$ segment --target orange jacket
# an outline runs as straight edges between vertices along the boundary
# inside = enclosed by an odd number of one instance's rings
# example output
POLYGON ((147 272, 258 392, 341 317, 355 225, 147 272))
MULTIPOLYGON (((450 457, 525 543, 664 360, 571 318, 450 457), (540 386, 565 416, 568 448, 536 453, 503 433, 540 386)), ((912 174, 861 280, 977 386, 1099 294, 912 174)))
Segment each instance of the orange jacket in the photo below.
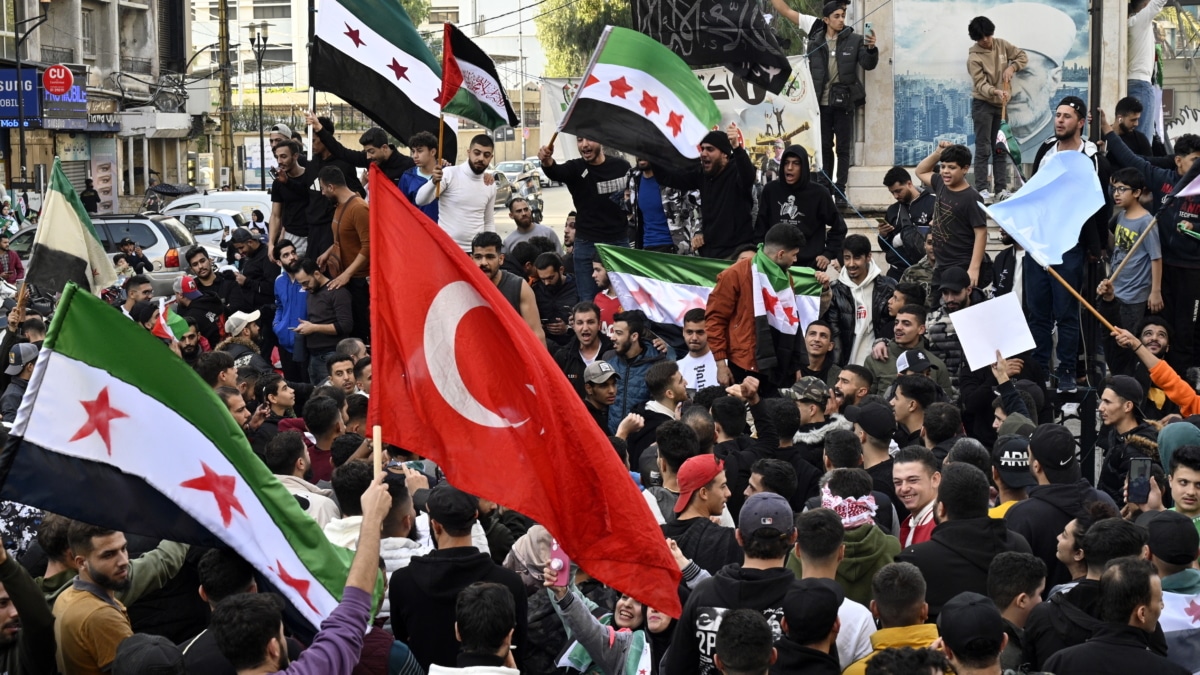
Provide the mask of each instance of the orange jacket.
POLYGON ((706 329, 709 345, 715 360, 727 359, 744 370, 756 371, 756 330, 752 272, 752 259, 745 259, 734 264, 718 275, 716 284, 707 301, 706 316, 706 329))
POLYGON ((1181 414, 1185 417, 1196 414, 1200 414, 1200 399, 1195 390, 1172 369, 1166 361, 1161 361, 1150 370, 1151 379, 1154 384, 1165 392, 1168 398, 1179 406, 1181 414))

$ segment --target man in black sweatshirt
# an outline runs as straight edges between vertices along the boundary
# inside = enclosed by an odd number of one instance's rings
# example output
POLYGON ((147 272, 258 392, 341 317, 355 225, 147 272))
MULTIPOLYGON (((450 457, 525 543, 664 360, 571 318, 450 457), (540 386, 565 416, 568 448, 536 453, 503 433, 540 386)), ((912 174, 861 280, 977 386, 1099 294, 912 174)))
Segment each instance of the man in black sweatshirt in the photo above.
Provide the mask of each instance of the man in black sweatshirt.
POLYGON ((723 462, 709 453, 688 458, 677 473, 678 485, 680 492, 674 508, 676 521, 661 526, 664 536, 674 540, 683 554, 709 573, 714 574, 741 557, 741 547, 734 530, 714 523, 711 518, 721 516, 730 493, 727 482, 723 462))
MULTIPOLYGON (((597 141, 578 136, 577 145, 580 157, 560 164, 553 158, 553 146, 542 146, 537 155, 547 179, 565 184, 571 195, 577 215, 575 223, 576 232, 573 250, 574 270, 591 270, 596 244, 601 243, 628 248, 628 220, 622 205, 630 164, 622 158, 607 156, 602 145, 597 141)), ((592 301, 599 290, 591 274, 580 274, 575 278, 580 300, 592 301)))
POLYGON ((444 483, 430 491, 426 506, 429 513, 431 533, 437 542, 437 549, 426 555, 412 558, 409 565, 396 571, 391 578, 389 589, 393 631, 397 639, 411 646, 414 655, 427 672, 432 664, 452 668, 456 666, 459 644, 455 633, 456 605, 458 593, 475 582, 493 582, 506 586, 515 598, 517 623, 511 640, 518 665, 522 662, 527 632, 527 595, 519 575, 494 563, 490 556, 472 545, 471 529, 478 517, 478 499, 444 483))
POLYGON ((713 659, 717 632, 723 616, 733 610, 748 609, 763 613, 776 637, 781 636, 785 595, 802 584, 784 565, 788 552, 796 540, 792 508, 782 495, 763 492, 747 499, 740 516, 737 536, 744 549, 744 562, 727 565, 711 578, 700 582, 689 596, 667 652, 660 665, 661 675, 718 675, 713 659))
POLYGON ((700 143, 701 158, 699 167, 685 173, 673 173, 661 167, 653 168, 661 185, 688 191, 700 189, 701 211, 701 232, 693 238, 693 247, 702 257, 729 259, 740 246, 761 241, 764 235, 756 233, 752 221, 753 199, 752 189, 756 178, 756 171, 742 143, 736 126, 731 124, 726 131, 711 131, 700 143))
POLYGON ((755 231, 758 238, 762 238, 771 227, 779 223, 793 224, 803 233, 805 243, 798 255, 795 265, 825 270, 831 261, 840 260, 847 229, 845 221, 835 207, 828 190, 812 181, 807 151, 800 145, 792 145, 786 149, 781 158, 781 176, 764 187, 760 197, 758 215, 755 231))

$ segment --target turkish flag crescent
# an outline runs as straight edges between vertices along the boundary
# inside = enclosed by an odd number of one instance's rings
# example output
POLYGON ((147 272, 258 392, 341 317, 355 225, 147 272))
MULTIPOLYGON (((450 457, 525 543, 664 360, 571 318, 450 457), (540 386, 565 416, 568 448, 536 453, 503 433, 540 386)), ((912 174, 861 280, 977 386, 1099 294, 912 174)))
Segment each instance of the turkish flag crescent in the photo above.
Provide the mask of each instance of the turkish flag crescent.
POLYGON ((676 590, 681 576, 650 510, 607 440, 545 348, 495 286, 435 223, 414 207, 374 165, 370 170, 371 297, 373 388, 370 408, 371 424, 381 424, 384 440, 437 461, 454 486, 527 515, 548 528, 569 556, 590 575, 649 606, 678 618, 682 610, 676 590))

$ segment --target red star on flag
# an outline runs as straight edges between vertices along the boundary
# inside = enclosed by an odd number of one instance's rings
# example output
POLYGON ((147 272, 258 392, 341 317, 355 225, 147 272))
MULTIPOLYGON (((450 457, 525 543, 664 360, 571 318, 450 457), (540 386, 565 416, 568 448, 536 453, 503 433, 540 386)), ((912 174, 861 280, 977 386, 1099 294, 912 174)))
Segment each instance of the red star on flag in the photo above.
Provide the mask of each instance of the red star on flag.
POLYGON ((314 612, 318 612, 318 610, 309 597, 310 581, 293 577, 286 571, 281 562, 277 559, 276 564, 277 570, 272 571, 276 571, 281 581, 288 586, 294 589, 314 612))
POLYGON ((637 305, 639 307, 645 308, 654 306, 655 302, 652 295, 644 288, 639 287, 630 291, 630 295, 637 305))
POLYGON ((669 118, 666 124, 666 126, 672 130, 674 136, 678 136, 681 132, 681 127, 684 120, 684 117, 671 110, 669 114, 669 118))
POLYGON ((128 417, 126 413, 112 407, 109 401, 108 387, 104 387, 99 393, 95 400, 87 401, 81 400, 80 404, 84 407, 88 415, 88 419, 69 441, 76 441, 85 438, 94 433, 98 434, 104 443, 110 457, 112 453, 111 446, 110 425, 113 420, 128 417))
POLYGON ((216 500, 224 525, 228 527, 232 519, 232 511, 237 510, 243 517, 247 517, 245 511, 234 493, 237 479, 233 476, 223 476, 218 474, 202 461, 203 476, 182 482, 180 487, 211 492, 216 500))
POLYGON ((360 37, 360 30, 351 28, 348 23, 344 23, 347 30, 344 34, 351 39, 356 47, 364 46, 365 42, 360 37))
POLYGON ((696 297, 692 297, 685 302, 683 308, 676 317, 677 321, 682 325, 684 316, 689 311, 693 309, 706 309, 706 303, 702 298, 696 297))
POLYGON ((646 116, 648 116, 652 113, 658 113, 659 111, 657 97, 651 96, 647 91, 643 91, 643 95, 640 104, 643 108, 646 116))
POLYGON ((762 294, 767 313, 771 315, 776 315, 776 308, 779 303, 778 297, 773 294, 764 286, 762 289, 762 294))
POLYGON ((590 86, 599 82, 600 80, 593 75, 589 73, 588 77, 583 86, 583 88, 590 86))
POLYGON ((785 314, 790 325, 796 325, 799 320, 795 314, 794 307, 786 305, 782 308, 785 314))
POLYGON ((1184 611, 1191 617, 1192 623, 1197 623, 1200 619, 1200 606, 1194 599, 1189 601, 1188 605, 1184 611))
POLYGON ((618 97, 625 99, 627 93, 634 89, 627 83, 626 78, 623 76, 615 80, 610 81, 610 97, 618 97))
POLYGON ((394 57, 391 63, 387 67, 391 69, 395 74, 396 80, 404 79, 410 81, 406 74, 408 68, 400 65, 394 57))

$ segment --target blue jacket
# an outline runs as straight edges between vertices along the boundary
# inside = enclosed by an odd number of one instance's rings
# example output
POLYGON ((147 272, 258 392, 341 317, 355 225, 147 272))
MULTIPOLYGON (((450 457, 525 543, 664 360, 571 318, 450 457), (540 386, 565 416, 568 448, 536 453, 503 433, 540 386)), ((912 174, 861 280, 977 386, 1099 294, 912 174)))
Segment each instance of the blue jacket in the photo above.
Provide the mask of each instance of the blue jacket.
POLYGON ((638 405, 651 399, 645 379, 646 372, 655 364, 669 359, 675 360, 670 346, 667 355, 661 352, 648 340, 641 341, 642 351, 631 363, 611 349, 604 355, 604 359, 612 366, 619 376, 617 387, 617 397, 615 402, 609 409, 609 433, 615 433, 618 426, 628 413, 638 405))
POLYGON ((298 326, 300 319, 307 319, 307 293, 299 283, 290 278, 287 273, 283 272, 275 279, 274 288, 276 311, 272 323, 272 327, 278 339, 280 347, 290 352, 295 350, 295 332, 288 329, 298 326))
MULTIPOLYGON (((416 192, 430 179, 421 175, 419 167, 413 167, 404 173, 397 184, 401 191, 410 202, 416 205, 416 192)), ((417 207, 436 223, 438 220, 438 200, 435 200, 424 206, 417 207)))

